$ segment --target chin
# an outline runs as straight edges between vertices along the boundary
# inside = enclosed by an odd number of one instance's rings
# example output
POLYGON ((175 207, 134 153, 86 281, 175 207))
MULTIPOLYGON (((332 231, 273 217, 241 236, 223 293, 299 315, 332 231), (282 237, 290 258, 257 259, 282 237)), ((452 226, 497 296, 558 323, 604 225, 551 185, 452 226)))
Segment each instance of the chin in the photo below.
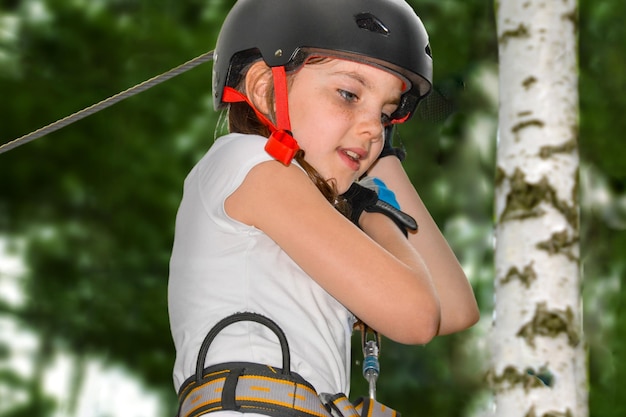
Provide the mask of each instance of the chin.
POLYGON ((348 187, 338 187, 337 190, 338 194, 341 195, 345 193, 350 188, 348 187))
POLYGON ((349 181, 351 182, 346 182, 339 184, 336 183, 336 188, 339 195, 343 194, 348 191, 349 187, 350 188, 354 181, 349 181))

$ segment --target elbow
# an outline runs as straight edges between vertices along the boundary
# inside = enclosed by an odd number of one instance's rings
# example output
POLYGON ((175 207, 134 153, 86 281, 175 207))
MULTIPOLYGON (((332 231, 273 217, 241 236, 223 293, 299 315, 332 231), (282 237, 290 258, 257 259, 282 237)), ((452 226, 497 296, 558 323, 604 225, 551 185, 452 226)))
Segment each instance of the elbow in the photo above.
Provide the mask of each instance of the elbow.
POLYGON ((408 332, 395 340, 396 342, 407 345, 426 345, 438 334, 435 326, 430 328, 421 328, 416 330, 412 332, 408 332))
POLYGON ((449 311, 446 315, 446 320, 443 321, 439 332, 440 335, 445 335, 465 330, 471 327, 480 320, 480 311, 476 303, 472 303, 472 305, 462 309, 458 309, 453 311, 449 311))
POLYGON ((474 306, 476 307, 472 309, 472 310, 468 315, 466 320, 467 320, 464 328, 468 328, 471 327, 477 323, 480 319, 480 311, 477 305, 474 306))
POLYGON ((411 345, 424 345, 430 342, 434 337, 438 335, 440 326, 440 315, 437 314, 430 317, 421 319, 419 325, 414 325, 414 331, 407 334, 407 336, 403 343, 411 345))
POLYGON ((423 345, 429 343, 433 338, 439 334, 441 322, 441 313, 438 301, 434 300, 430 306, 423 306, 405 315, 402 325, 397 330, 394 335, 388 335, 389 338, 399 343, 410 345, 423 345))
POLYGON ((458 330, 463 330, 471 327, 477 323, 480 319, 480 311, 477 304, 473 304, 473 307, 466 311, 464 315, 460 320, 460 329, 458 330))

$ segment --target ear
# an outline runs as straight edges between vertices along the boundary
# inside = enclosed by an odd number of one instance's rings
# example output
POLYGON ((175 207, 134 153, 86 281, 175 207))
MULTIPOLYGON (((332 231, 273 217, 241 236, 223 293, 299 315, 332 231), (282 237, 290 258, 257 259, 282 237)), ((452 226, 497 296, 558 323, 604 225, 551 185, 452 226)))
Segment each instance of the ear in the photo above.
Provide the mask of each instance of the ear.
POLYGON ((257 110, 266 115, 271 114, 268 104, 269 104, 267 99, 269 90, 272 88, 272 73, 270 68, 262 61, 256 61, 247 71, 245 78, 245 88, 246 94, 257 110))

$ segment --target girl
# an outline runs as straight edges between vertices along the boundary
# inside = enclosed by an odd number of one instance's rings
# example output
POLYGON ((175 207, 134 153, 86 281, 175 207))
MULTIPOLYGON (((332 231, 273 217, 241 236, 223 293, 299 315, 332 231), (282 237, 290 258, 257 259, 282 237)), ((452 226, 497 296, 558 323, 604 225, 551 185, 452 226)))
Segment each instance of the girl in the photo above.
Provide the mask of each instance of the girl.
MULTIPOLYGON (((279 368, 283 362, 276 335, 263 326, 242 320, 220 330, 208 348, 202 341, 218 321, 237 312, 251 312, 271 319, 286 336, 291 354, 290 368, 318 393, 349 392, 350 337, 356 318, 392 340, 407 344, 424 344, 436 335, 452 333, 470 327, 479 316, 472 290, 455 257, 410 182, 384 131, 392 123, 405 122, 431 87, 431 59, 427 36, 421 21, 403 0, 238 0, 228 16, 218 37, 213 74, 215 108, 228 108, 230 134, 218 139, 185 180, 184 193, 177 217, 175 238, 170 268, 169 309, 172 333, 177 352, 173 378, 177 389, 203 367, 241 361, 279 368), (409 225, 396 219, 403 214, 383 203, 385 210, 375 210, 377 196, 356 183, 364 175, 380 179, 396 195, 386 199, 418 222, 419 232, 408 232, 409 225), (206 359, 197 360, 201 345, 206 359)), ((229 408, 219 406, 199 408, 202 412, 229 408)))

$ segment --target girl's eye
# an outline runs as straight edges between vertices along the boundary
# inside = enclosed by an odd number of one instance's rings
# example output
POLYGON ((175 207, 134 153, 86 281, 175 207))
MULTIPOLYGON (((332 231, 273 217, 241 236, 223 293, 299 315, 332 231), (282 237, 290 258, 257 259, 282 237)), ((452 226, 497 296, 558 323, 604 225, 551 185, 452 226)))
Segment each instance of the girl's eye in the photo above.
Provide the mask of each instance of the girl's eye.
POLYGON ((358 100, 358 96, 355 94, 345 90, 339 89, 338 92, 343 99, 350 102, 354 102, 358 100))

